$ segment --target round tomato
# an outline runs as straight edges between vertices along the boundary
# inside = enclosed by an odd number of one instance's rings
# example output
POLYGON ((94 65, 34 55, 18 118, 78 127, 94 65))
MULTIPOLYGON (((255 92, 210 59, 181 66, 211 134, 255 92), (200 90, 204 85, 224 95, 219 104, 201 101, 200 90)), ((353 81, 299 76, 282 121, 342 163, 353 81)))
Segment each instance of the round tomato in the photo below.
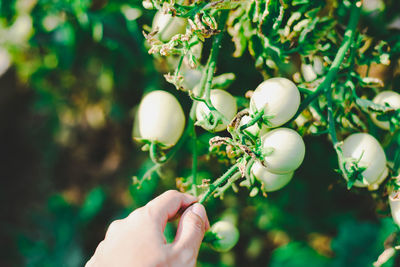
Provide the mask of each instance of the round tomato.
POLYGON ((157 90, 149 93, 143 98, 139 106, 138 113, 138 118, 140 138, 152 141, 156 141, 162 144, 167 148, 176 144, 183 132, 185 124, 185 115, 177 99, 171 94, 165 91, 157 90))
POLYGON ((301 136, 295 131, 291 129, 287 128, 279 128, 272 130, 261 137, 262 142, 262 146, 264 157, 264 162, 267 170, 273 173, 280 174, 291 172, 297 169, 301 164, 304 158, 305 154, 305 145, 301 136))
MULTIPOLYGON (((237 112, 237 108, 236 99, 232 95, 227 92, 223 90, 218 89, 214 89, 210 91, 210 99, 212 104, 215 108, 217 110, 224 116, 227 122, 220 122, 213 131, 217 132, 222 131, 226 129, 228 123, 233 119, 237 112)), ((207 107, 205 103, 202 102, 197 105, 196 114, 197 120, 205 120, 207 116, 210 112, 209 108, 207 107)))
MULTIPOLYGON (((373 100, 374 103, 381 105, 388 105, 393 108, 396 109, 400 109, 400 94, 397 93, 392 91, 383 91, 376 95, 374 99, 373 100)), ((388 121, 380 121, 376 118, 376 114, 371 114, 371 118, 376 125, 381 128, 385 130, 389 130, 390 129, 390 125, 388 121)))
POLYGON ((270 128, 274 128, 284 124, 294 116, 300 104, 300 94, 296 85, 291 81, 285 78, 271 78, 261 83, 254 92, 250 100, 250 112, 254 113, 258 111, 264 110, 264 115, 272 117, 269 118, 270 128))
POLYGON ((382 181, 385 177, 382 178, 387 169, 386 164, 386 157, 383 149, 380 144, 372 135, 365 133, 356 133, 349 136, 344 140, 342 148, 343 156, 350 161, 346 166, 351 164, 351 162, 358 162, 358 167, 365 167, 366 169, 361 173, 364 178, 364 182, 356 181, 354 185, 358 187, 365 187, 382 181))
POLYGON ((282 188, 288 184, 292 178, 294 173, 293 171, 288 173, 278 174, 273 173, 268 171, 264 166, 258 162, 256 162, 252 167, 251 171, 255 178, 257 178, 261 183, 262 181, 262 189, 266 192, 271 192, 276 191, 282 188))
POLYGON ((238 241, 239 237, 239 232, 235 226, 231 223, 230 222, 221 220, 212 225, 210 229, 210 231, 216 235, 217 239, 211 242, 211 247, 215 250, 219 252, 224 252, 228 251, 234 247, 238 241))
POLYGON ((153 23, 152 26, 153 30, 159 29, 158 30, 158 35, 160 39, 160 40, 165 42, 170 40, 174 35, 179 34, 183 34, 186 32, 187 20, 182 18, 177 17, 173 17, 169 14, 165 14, 160 11, 158 11, 155 15, 153 19, 153 23))

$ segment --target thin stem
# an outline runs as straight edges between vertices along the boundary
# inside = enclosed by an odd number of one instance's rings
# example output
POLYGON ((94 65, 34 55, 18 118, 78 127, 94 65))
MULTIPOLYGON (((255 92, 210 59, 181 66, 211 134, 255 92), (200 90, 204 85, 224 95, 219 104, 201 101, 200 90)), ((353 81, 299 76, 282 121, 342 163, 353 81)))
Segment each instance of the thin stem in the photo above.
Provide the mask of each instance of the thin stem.
POLYGON ((205 99, 208 100, 210 99, 210 93, 212 81, 214 74, 216 66, 217 59, 219 54, 219 51, 223 37, 223 31, 228 16, 228 12, 224 11, 221 12, 220 21, 218 27, 219 33, 214 37, 210 54, 200 82, 199 97, 203 97, 203 94, 205 94, 205 99))
MULTIPOLYGON (((212 83, 213 76, 215 71, 218 54, 223 35, 223 31, 227 17, 227 12, 222 12, 219 28, 221 32, 215 36, 212 47, 208 62, 201 79, 200 84, 199 97, 203 97, 204 89, 206 89, 206 99, 210 99, 210 89, 207 88, 207 85, 212 83)), ((191 135, 193 144, 192 145, 192 184, 193 192, 196 197, 197 193, 197 142, 196 133, 195 129, 194 124, 196 120, 196 110, 198 101, 194 101, 192 107, 190 111, 189 117, 188 128, 190 128, 191 135)))
POLYGON ((156 141, 152 141, 150 145, 150 157, 153 162, 153 163, 157 164, 161 164, 165 163, 166 160, 165 156, 159 157, 158 154, 158 143, 156 141))
POLYGON ((179 60, 179 62, 174 74, 174 82, 176 83, 177 78, 181 68, 185 54, 182 54, 179 60))
POLYGON ((347 174, 347 172, 344 167, 343 157, 342 150, 338 141, 336 131, 333 110, 332 99, 331 90, 329 90, 326 94, 328 107, 327 105, 328 115, 328 131, 330 136, 332 140, 333 146, 336 152, 338 160, 338 164, 343 176, 348 180, 349 180, 349 178, 347 174))
POLYGON ((232 165, 228 171, 226 172, 219 178, 212 183, 209 188, 199 201, 199 203, 203 204, 212 193, 219 187, 224 183, 235 173, 239 170, 239 163, 235 163, 237 164, 232 165))
POLYGON ((221 198, 225 192, 226 191, 238 180, 242 177, 242 175, 240 171, 238 171, 230 177, 226 183, 222 186, 218 188, 218 192, 216 192, 214 196, 216 197, 220 196, 221 198))
POLYGON ((191 136, 192 140, 192 179, 191 184, 192 182, 192 191, 195 197, 196 195, 197 197, 197 141, 195 128, 193 125, 192 129, 193 128, 191 136))
POLYGON ((212 82, 213 80, 220 48, 223 37, 223 31, 228 15, 228 11, 222 11, 220 16, 218 28, 221 31, 214 38, 209 58, 206 66, 203 73, 200 83, 199 96, 197 97, 202 97, 210 111, 213 111, 219 115, 219 117, 223 119, 225 123, 230 123, 213 105, 210 98, 211 88, 212 82))
POLYGON ((247 123, 241 126, 240 126, 239 130, 242 131, 252 126, 256 123, 263 117, 264 113, 264 109, 263 109, 257 113, 255 117, 254 117, 247 123))
POLYGON ((329 90, 326 94, 327 99, 328 121, 328 128, 330 135, 331 136, 333 145, 334 145, 335 147, 338 142, 335 126, 333 111, 332 99, 331 90, 329 90))
POLYGON ((327 90, 329 90, 333 81, 336 77, 340 67, 354 39, 355 34, 360 14, 361 6, 361 2, 357 1, 359 2, 355 2, 351 8, 350 18, 345 32, 343 41, 341 45, 323 82, 318 86, 316 90, 305 99, 301 104, 298 110, 293 118, 289 122, 294 121, 302 111, 306 109, 310 103, 314 101, 318 97, 327 90))

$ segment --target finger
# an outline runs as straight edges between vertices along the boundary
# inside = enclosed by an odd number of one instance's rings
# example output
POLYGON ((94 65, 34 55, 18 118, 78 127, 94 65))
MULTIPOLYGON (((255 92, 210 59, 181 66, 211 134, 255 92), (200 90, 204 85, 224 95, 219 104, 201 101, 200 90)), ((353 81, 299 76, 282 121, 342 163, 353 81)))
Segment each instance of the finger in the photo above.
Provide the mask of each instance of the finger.
POLYGON ((94 258, 93 260, 94 255, 85 265, 85 267, 90 267, 94 266, 94 258))
POLYGON ((167 221, 172 218, 181 210, 183 210, 193 203, 197 201, 195 197, 188 194, 181 193, 175 190, 169 190, 151 201, 143 208, 148 212, 152 223, 153 222, 160 226, 160 231, 163 232, 165 228, 167 221))
POLYGON ((179 222, 177 232, 174 243, 172 245, 174 250, 178 252, 183 257, 181 261, 187 262, 191 260, 196 260, 201 243, 204 236, 205 231, 209 228, 209 223, 206 212, 204 206, 198 203, 195 203, 184 212, 179 222))

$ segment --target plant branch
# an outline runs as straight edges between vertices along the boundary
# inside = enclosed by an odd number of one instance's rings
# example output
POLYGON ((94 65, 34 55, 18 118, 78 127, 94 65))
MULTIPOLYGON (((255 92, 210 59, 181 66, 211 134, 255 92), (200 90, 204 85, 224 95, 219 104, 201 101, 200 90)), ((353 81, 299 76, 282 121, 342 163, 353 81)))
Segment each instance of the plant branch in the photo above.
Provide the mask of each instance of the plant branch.
MULTIPOLYGON (((228 17, 228 11, 222 11, 219 20, 218 30, 220 31, 214 38, 210 54, 200 82, 200 86, 199 93, 198 97, 202 98, 209 109, 217 114, 221 118, 225 120, 227 119, 215 108, 211 102, 210 95, 212 82, 213 80, 220 48, 223 37, 223 30, 225 26, 226 21, 228 17)), ((230 121, 225 121, 228 123, 230 121)))
POLYGON ((338 50, 338 51, 326 76, 322 83, 318 86, 316 90, 305 99, 301 104, 298 110, 295 115, 288 123, 294 121, 309 105, 312 102, 322 94, 330 89, 332 83, 336 77, 338 72, 347 52, 351 45, 354 40, 356 29, 360 15, 361 6, 361 2, 357 1, 352 5, 348 25, 344 34, 344 38, 342 43, 338 50))
MULTIPOLYGON (((228 13, 226 12, 221 12, 220 22, 219 27, 220 33, 215 36, 214 39, 210 55, 208 62, 201 79, 200 86, 200 90, 199 95, 202 96, 205 88, 208 95, 211 88, 211 85, 216 66, 216 63, 223 35, 223 28, 224 28, 228 13)), ((191 108, 188 123, 186 128, 182 136, 179 140, 177 144, 169 150, 167 154, 161 160, 156 158, 156 148, 155 144, 152 144, 150 152, 150 155, 154 163, 159 165, 164 164, 171 158, 175 155, 175 154, 182 146, 186 141, 187 137, 191 135, 195 137, 195 133, 194 124, 196 120, 196 110, 198 101, 194 101, 191 108)), ((208 96, 210 107, 219 113, 212 105, 208 96)), ((194 159, 193 164, 197 163, 197 159, 194 159)), ((194 182, 196 178, 196 174, 193 178, 194 182)), ((197 172, 192 170, 192 174, 197 172)))
POLYGON ((239 163, 236 163, 229 168, 227 172, 224 173, 221 177, 216 180, 211 184, 206 192, 199 201, 199 203, 203 204, 207 199, 210 195, 212 195, 214 191, 228 180, 232 175, 238 171, 239 171, 239 163))

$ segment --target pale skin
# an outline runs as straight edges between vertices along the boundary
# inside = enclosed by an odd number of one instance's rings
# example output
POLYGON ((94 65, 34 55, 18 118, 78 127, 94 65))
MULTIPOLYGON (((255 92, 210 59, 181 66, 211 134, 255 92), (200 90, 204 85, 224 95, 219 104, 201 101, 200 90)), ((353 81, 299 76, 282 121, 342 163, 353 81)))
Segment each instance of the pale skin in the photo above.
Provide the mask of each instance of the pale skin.
POLYGON ((205 232, 209 227, 209 223, 204 206, 196 202, 196 198, 188 194, 181 193, 174 190, 170 190, 157 197, 144 206, 135 210, 126 218, 112 222, 107 231, 104 240, 100 242, 92 258, 87 262, 86 267, 109 266, 121 266, 119 267, 138 266, 150 267, 157 266, 195 266, 200 246, 205 232), (179 221, 177 232, 173 243, 167 243, 163 233, 167 222, 177 217, 183 211, 184 211, 179 221))

